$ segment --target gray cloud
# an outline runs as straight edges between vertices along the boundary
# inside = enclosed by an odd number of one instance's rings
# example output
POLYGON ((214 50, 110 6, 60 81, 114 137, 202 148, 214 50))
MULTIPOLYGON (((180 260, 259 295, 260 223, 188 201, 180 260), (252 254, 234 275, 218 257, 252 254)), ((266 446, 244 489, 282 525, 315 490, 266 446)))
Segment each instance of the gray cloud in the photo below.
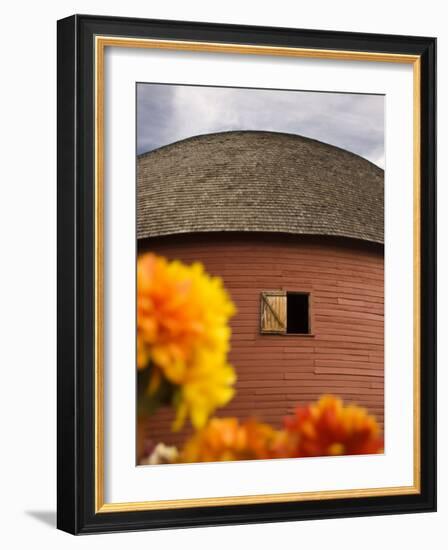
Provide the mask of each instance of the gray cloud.
POLYGON ((384 168, 384 96, 374 95, 245 89, 154 84, 139 84, 137 88, 137 154, 195 135, 232 130, 260 130, 285 132, 303 135, 349 150, 379 165, 384 168))

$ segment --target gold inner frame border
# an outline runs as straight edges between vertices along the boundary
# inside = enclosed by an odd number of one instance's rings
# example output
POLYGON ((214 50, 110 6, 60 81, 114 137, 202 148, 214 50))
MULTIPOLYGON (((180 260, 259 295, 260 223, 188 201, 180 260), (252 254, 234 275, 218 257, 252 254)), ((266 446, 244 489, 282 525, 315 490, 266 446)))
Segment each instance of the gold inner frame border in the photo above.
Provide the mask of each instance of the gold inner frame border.
POLYGON ((420 420, 420 256, 420 189, 421 145, 420 140, 421 112, 421 56, 398 54, 251 45, 117 37, 113 36, 96 36, 94 44, 95 78, 95 237, 95 354, 94 358, 95 402, 95 457, 94 462, 95 494, 94 513, 122 512, 187 508, 213 506, 307 501, 416 494, 420 493, 421 465, 420 452, 421 431, 420 420), (104 59, 106 47, 136 48, 261 55, 321 59, 413 64, 413 281, 414 314, 413 333, 414 337, 413 360, 413 456, 414 460, 413 485, 392 487, 270 494, 132 502, 108 503, 104 501, 104 324, 104 288, 103 284, 104 270, 104 86, 104 59))

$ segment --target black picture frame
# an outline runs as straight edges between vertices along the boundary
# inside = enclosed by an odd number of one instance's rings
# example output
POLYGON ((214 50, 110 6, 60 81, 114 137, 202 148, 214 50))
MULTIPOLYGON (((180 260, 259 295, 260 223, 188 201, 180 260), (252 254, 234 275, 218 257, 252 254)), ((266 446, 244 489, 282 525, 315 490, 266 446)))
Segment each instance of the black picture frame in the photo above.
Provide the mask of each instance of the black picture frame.
POLYGON ((436 189, 436 38, 260 27, 78 15, 58 21, 58 169, 58 366, 57 433, 58 439, 57 502, 57 527, 74 534, 136 530, 254 523, 436 511, 436 189), (94 40, 97 35, 219 43, 412 55, 420 57, 421 84, 420 127, 420 198, 421 235, 420 388, 420 490, 418 494, 359 497, 338 499, 227 505, 153 510, 118 511, 97 513, 95 509, 95 340, 95 149, 94 40))

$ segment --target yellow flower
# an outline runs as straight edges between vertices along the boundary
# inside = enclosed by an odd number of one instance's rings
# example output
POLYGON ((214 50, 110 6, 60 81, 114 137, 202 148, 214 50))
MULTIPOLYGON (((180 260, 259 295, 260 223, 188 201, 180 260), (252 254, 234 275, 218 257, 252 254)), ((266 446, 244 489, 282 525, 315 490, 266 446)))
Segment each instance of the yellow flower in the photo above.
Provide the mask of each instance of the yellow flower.
POLYGON ((205 350, 198 350, 191 364, 191 368, 187 369, 180 391, 180 398, 175 422, 173 428, 176 430, 182 427, 186 417, 190 416, 191 422, 196 429, 202 428, 217 407, 221 407, 228 403, 234 395, 233 385, 237 379, 232 367, 224 362, 221 353, 211 353, 205 350))
POLYGON ((271 458, 273 448, 279 435, 277 431, 267 424, 251 419, 241 422, 235 418, 212 418, 205 428, 195 433, 185 444, 180 454, 179 462, 204 462, 261 459, 271 458))
POLYGON ((156 393, 163 379, 177 387, 176 398, 177 414, 175 424, 176 429, 180 428, 188 415, 196 428, 201 428, 216 408, 224 405, 233 397, 234 371, 226 360, 231 332, 227 324, 235 309, 220 279, 206 274, 202 265, 198 263, 188 266, 178 261, 169 261, 151 254, 144 254, 138 259, 137 272, 137 365, 140 370, 152 368, 149 393, 156 393))

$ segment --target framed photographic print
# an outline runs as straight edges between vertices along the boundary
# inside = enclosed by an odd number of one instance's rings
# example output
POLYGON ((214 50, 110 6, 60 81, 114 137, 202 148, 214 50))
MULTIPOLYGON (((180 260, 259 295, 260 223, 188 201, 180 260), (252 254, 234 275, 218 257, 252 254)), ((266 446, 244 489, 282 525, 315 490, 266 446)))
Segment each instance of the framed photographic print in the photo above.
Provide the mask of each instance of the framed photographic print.
POLYGON ((430 38, 103 17, 81 15, 58 21, 58 527, 72 534, 433 511, 436 505, 435 278, 435 38, 430 38))

